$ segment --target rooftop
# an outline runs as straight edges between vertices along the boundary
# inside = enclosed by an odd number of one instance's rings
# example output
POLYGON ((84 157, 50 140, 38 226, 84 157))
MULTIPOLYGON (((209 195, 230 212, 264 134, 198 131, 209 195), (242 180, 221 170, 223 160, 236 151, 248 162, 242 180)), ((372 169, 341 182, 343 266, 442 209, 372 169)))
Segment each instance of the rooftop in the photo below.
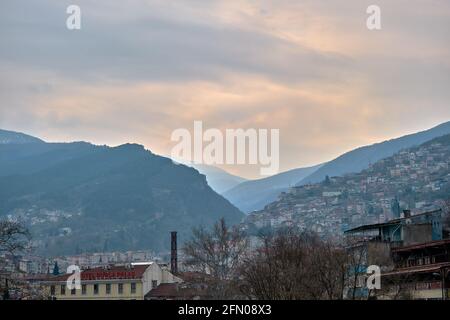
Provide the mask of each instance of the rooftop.
POLYGON ((395 225, 402 223, 403 221, 407 219, 414 218, 427 215, 434 214, 442 211, 439 209, 437 210, 425 212, 419 214, 411 215, 410 217, 406 217, 394 219, 383 223, 373 224, 360 226, 346 231, 343 233, 350 233, 368 230, 372 230, 381 228, 386 226, 395 225))
POLYGON ((161 283, 159 286, 153 289, 146 294, 145 298, 148 299, 192 299, 201 295, 205 293, 204 289, 196 289, 188 287, 184 287, 177 283, 161 283))
MULTIPOLYGON (((152 263, 145 263, 147 264, 142 264, 127 266, 119 266, 99 267, 91 269, 88 269, 81 271, 81 280, 84 281, 107 280, 126 279, 141 279, 143 275, 146 270, 152 263)), ((49 278, 48 281, 66 281, 71 274, 62 274, 64 275, 54 276, 49 278)))
POLYGON ((395 253, 406 252, 411 250, 428 248, 437 247, 444 245, 450 245, 450 239, 446 239, 442 240, 439 240, 433 241, 417 244, 406 246, 394 248, 393 247, 392 252, 395 253))
POLYGON ((419 273, 439 272, 442 269, 446 269, 450 268, 450 262, 445 262, 441 263, 427 265, 424 265, 411 267, 399 269, 389 272, 381 274, 383 275, 381 276, 401 275, 405 275, 419 273))

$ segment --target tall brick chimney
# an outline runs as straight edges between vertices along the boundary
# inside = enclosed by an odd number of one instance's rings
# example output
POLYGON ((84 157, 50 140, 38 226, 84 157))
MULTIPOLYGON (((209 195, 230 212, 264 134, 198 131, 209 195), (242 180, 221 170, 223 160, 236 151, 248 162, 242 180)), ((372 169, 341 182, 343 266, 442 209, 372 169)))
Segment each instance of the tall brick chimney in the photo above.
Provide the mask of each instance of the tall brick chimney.
POLYGON ((173 274, 177 274, 178 272, 177 253, 177 233, 176 231, 172 231, 171 234, 171 271, 173 274))

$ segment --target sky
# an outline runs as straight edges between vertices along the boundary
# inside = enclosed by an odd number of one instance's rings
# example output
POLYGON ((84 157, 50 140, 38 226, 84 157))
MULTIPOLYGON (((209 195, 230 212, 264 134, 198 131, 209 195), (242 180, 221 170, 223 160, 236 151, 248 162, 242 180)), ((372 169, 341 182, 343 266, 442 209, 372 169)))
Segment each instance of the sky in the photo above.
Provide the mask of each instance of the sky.
MULTIPOLYGON (((450 0, 296 0, 259 1, 229 0, 132 0, 122 1, 100 0, 1 0, 0 7, 0 128, 28 133, 49 141, 89 141, 96 144, 117 145, 128 142, 141 143, 154 153, 169 156, 174 144, 170 135, 177 128, 193 129, 193 121, 200 120, 205 128, 232 129, 243 128, 280 129, 280 171, 322 163, 356 147, 427 129, 450 119, 450 0), (76 3, 81 9, 81 30, 66 29, 66 7, 76 3), (366 8, 374 3, 381 8, 381 30, 368 30, 366 8)), ((229 165, 222 168, 247 178, 259 178, 259 165, 229 165)))

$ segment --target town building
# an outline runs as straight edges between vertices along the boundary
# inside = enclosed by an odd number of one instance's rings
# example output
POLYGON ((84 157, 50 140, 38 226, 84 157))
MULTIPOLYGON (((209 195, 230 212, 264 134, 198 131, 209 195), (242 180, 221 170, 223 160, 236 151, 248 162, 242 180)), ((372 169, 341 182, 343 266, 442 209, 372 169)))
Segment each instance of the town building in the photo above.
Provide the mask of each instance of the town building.
POLYGON ((64 300, 143 300, 146 294, 161 284, 180 283, 182 279, 174 275, 165 267, 153 262, 145 262, 141 263, 134 263, 122 265, 113 265, 84 270, 80 272, 81 281, 81 285, 79 289, 68 290, 67 281, 71 274, 66 274, 52 277, 42 283, 48 295, 51 299, 64 300))
POLYGON ((382 274, 382 278, 381 285, 383 289, 379 295, 380 298, 388 298, 395 297, 415 299, 440 300, 450 299, 450 239, 436 241, 395 248, 392 249, 392 256, 395 266, 393 270, 382 274))
POLYGON ((402 217, 382 223, 362 226, 348 230, 345 233, 352 244, 349 249, 365 256, 359 260, 360 265, 356 266, 361 270, 362 280, 367 278, 365 271, 369 265, 378 265, 381 269, 381 289, 369 293, 363 280, 357 289, 358 297, 363 298, 374 297, 380 299, 445 299, 449 297, 448 288, 450 284, 449 278, 450 262, 450 239, 443 239, 442 210, 436 210, 415 215, 411 215, 409 210, 404 210, 402 217))
POLYGON ((384 223, 365 225, 345 231, 346 237, 353 237, 363 239, 367 241, 384 242, 388 243, 392 246, 404 246, 436 240, 441 240, 443 235, 442 232, 442 210, 437 210, 414 215, 408 210, 404 210, 403 218, 394 219, 384 223))

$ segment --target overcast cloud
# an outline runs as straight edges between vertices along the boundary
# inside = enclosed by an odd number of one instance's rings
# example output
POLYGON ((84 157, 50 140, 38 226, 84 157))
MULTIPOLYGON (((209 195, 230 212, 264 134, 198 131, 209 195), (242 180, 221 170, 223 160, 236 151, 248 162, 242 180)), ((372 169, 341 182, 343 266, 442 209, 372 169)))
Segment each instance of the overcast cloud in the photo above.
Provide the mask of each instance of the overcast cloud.
MULTIPOLYGON (((205 127, 228 128, 280 128, 281 170, 324 162, 352 148, 428 128, 450 119, 450 2, 445 0, 400 0, 368 1, 364 0, 248 1, 192 0, 188 1, 152 0, 111 1, 19 0, 3 0, 0 4, 0 127, 33 134, 49 141, 87 140, 99 144, 141 143, 156 153, 170 155, 170 133, 178 127, 191 128, 194 120, 202 120, 205 127), (382 9, 382 31, 369 31, 366 27, 366 6, 376 3, 382 9), (79 32, 66 30, 66 7, 71 4, 80 5, 82 12, 82 28, 79 32)), ((247 177, 257 177, 260 167, 232 166, 225 169, 247 177)))

